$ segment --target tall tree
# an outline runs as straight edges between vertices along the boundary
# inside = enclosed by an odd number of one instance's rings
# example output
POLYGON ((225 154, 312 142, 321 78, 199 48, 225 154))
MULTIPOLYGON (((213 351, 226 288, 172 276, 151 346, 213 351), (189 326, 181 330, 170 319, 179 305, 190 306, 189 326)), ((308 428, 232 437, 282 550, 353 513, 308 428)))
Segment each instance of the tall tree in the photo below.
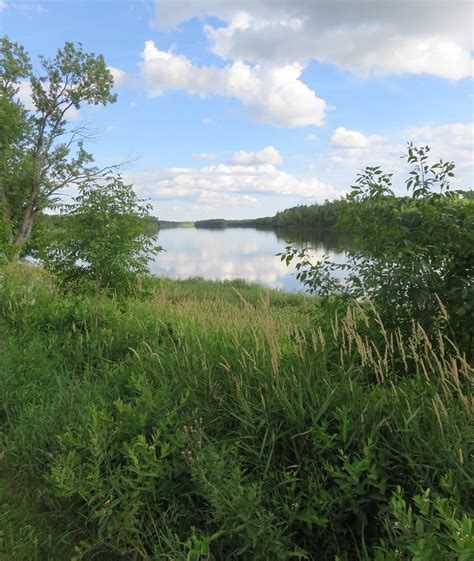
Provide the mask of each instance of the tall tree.
POLYGON ((105 105, 116 101, 116 95, 112 94, 113 78, 102 56, 84 52, 81 44, 75 45, 68 41, 56 54, 54 58, 38 57, 43 71, 38 75, 33 73, 28 55, 23 48, 4 37, 1 42, 0 63, 1 87, 11 105, 19 105, 15 98, 20 84, 30 92, 33 109, 29 112, 20 106, 23 117, 22 134, 10 139, 5 135, 8 152, 21 149, 22 157, 20 177, 15 178, 7 172, 2 190, 6 218, 10 217, 12 254, 17 258, 31 235, 35 218, 40 211, 52 204, 58 191, 69 185, 92 181, 108 170, 99 169, 92 164, 92 156, 84 149, 84 140, 88 137, 84 126, 71 127, 67 122, 68 111, 78 110, 82 104, 105 105))
POLYGON ((24 49, 19 45, 9 42, 7 38, 0 38, 0 45, 0 247, 7 247, 11 245, 15 218, 14 207, 18 207, 18 200, 21 196, 21 181, 22 171, 26 166, 26 160, 24 148, 25 138, 27 134, 28 124, 27 112, 16 98, 19 88, 19 82, 22 78, 26 78, 30 75, 31 67, 28 56, 24 49))

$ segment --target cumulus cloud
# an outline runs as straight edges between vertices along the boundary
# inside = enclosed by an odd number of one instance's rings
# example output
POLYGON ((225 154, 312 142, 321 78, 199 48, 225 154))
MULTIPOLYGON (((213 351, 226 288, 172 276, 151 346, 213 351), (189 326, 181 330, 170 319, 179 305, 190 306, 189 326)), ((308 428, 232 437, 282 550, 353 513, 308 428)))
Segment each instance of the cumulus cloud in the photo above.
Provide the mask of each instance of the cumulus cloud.
POLYGON ((358 131, 348 130, 343 127, 338 127, 333 133, 330 139, 330 145, 335 146, 346 148, 367 148, 370 143, 368 137, 358 131))
POLYGON ((459 0, 419 0, 415 2, 406 2, 362 0, 315 0, 311 2, 304 0, 228 0, 224 2, 220 0, 158 0, 155 24, 159 27, 171 27, 182 21, 195 17, 218 16, 226 25, 206 25, 205 29, 215 53, 227 59, 275 63, 281 65, 297 61, 304 64, 311 59, 333 64, 359 74, 425 73, 453 80, 461 79, 472 75, 472 6, 470 2, 459 0))
POLYGON ((397 146, 399 153, 394 156, 394 147, 387 143, 383 144, 384 138, 378 135, 367 135, 359 131, 347 129, 341 126, 335 129, 330 138, 328 144, 331 149, 328 159, 330 165, 340 167, 353 167, 361 165, 369 165, 370 159, 375 157, 375 153, 381 159, 377 165, 383 165, 390 162, 391 157, 397 162, 401 147, 397 146), (377 153, 377 149, 383 145, 385 150, 377 153))
POLYGON ((162 96, 167 90, 183 90, 189 93, 203 97, 214 95, 231 97, 239 100, 251 116, 259 120, 283 127, 294 127, 323 124, 326 109, 326 102, 316 96, 315 92, 301 81, 300 77, 304 67, 298 63, 291 63, 281 66, 269 66, 251 65, 239 60, 222 68, 211 66, 196 66, 187 57, 158 49, 153 41, 147 41, 142 53, 141 74, 147 86, 150 97, 162 96))
POLYGON ((214 152, 196 152, 192 154, 192 158, 195 160, 213 160, 217 158, 217 154, 214 152))
POLYGON ((114 86, 118 86, 122 84, 127 80, 128 76, 126 72, 119 68, 112 66, 107 66, 108 70, 111 72, 114 82, 114 86))
POLYGON ((300 179, 284 171, 276 169, 272 164, 246 165, 236 165, 219 164, 198 168, 171 168, 161 171, 139 172, 133 174, 130 178, 140 191, 153 198, 164 199, 203 197, 211 196, 214 192, 229 194, 233 193, 270 194, 291 195, 321 201, 330 198, 336 198, 340 194, 335 188, 322 182, 316 178, 310 178, 300 179))
POLYGON ((280 154, 273 146, 266 146, 263 150, 256 152, 249 152, 241 150, 236 152, 232 155, 231 162, 237 164, 242 164, 246 165, 251 164, 265 163, 278 165, 283 162, 282 156, 280 154))
POLYGON ((268 147, 259 152, 238 151, 234 154, 230 163, 210 165, 194 168, 170 168, 162 170, 151 170, 131 173, 127 174, 127 180, 134 184, 141 196, 159 200, 180 199, 210 203, 217 206, 227 204, 243 204, 248 205, 257 203, 257 197, 261 195, 286 195, 300 198, 309 201, 322 201, 339 197, 342 193, 332 186, 314 177, 299 178, 276 167, 277 162, 281 162, 281 157, 276 149, 268 147), (275 163, 268 163, 272 159, 275 163))
POLYGON ((240 11, 235 2, 227 0, 226 2, 219 0, 182 0, 178 1, 174 0, 155 0, 155 12, 154 25, 161 29, 170 29, 175 27, 180 22, 188 20, 194 17, 203 18, 210 15, 218 15, 224 19, 228 19, 240 11))
POLYGON ((472 149, 474 138, 474 123, 456 123, 452 124, 440 125, 426 124, 412 127, 405 129, 408 135, 416 140, 426 142, 430 142, 434 140, 438 142, 442 139, 448 139, 451 145, 463 148, 472 149))
POLYGON ((408 167, 405 159, 400 157, 407 152, 407 141, 413 141, 416 146, 429 145, 431 149, 430 155, 433 162, 440 159, 454 161, 456 165, 455 171, 456 175, 452 182, 453 186, 471 187, 474 176, 474 163, 472 157, 474 146, 474 123, 457 123, 438 125, 428 123, 404 128, 383 136, 361 134, 369 143, 368 148, 347 146, 343 142, 339 144, 330 142, 331 151, 328 156, 328 164, 339 170, 343 168, 350 170, 353 178, 357 170, 369 165, 379 165, 388 171, 395 172, 394 184, 401 194, 404 190, 403 183, 406 178, 408 167))
POLYGON ((21 81, 17 85, 18 90, 17 92, 17 96, 20 101, 24 106, 27 110, 33 110, 34 106, 32 98, 32 92, 31 87, 29 82, 21 81))
POLYGON ((416 144, 421 145, 430 145, 432 157, 438 159, 451 160, 455 162, 456 166, 455 172, 457 176, 453 184, 462 184, 466 187, 471 187, 474 177, 474 162, 472 156, 474 149, 474 123, 455 123, 442 125, 425 124, 408 128, 403 130, 406 139, 411 140, 416 144))

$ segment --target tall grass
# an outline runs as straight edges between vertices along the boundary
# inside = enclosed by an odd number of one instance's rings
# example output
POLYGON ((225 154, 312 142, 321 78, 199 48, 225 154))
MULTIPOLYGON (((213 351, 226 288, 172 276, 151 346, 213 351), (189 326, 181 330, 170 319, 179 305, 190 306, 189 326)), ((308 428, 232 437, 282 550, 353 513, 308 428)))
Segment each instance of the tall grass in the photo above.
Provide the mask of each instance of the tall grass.
POLYGON ((0 272, 0 442, 1 458, 0 559, 56 561, 68 559, 131 560, 245 560, 302 559, 321 560, 470 559, 474 552, 472 533, 472 373, 466 360, 445 336, 434 341, 415 324, 409 337, 386 331, 379 317, 367 306, 351 306, 342 317, 324 315, 314 322, 314 301, 240 283, 177 282, 157 280, 144 297, 119 301, 58 294, 52 279, 36 269, 9 268, 0 272))

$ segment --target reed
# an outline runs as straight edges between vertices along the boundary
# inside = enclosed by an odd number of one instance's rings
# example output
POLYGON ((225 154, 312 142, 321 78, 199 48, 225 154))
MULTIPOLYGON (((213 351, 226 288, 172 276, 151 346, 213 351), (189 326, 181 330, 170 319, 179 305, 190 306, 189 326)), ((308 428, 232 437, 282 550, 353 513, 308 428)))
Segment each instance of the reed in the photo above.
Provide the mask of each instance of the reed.
POLYGON ((371 303, 354 304, 338 315, 315 313, 316 299, 287 295, 240 282, 227 283, 157 280, 134 298, 114 300, 58 293, 53 279, 33 268, 9 267, 0 274, 0 396, 1 410, 0 559, 62 561, 66 559, 137 560, 271 559, 370 560, 411 559, 415 547, 420 559, 468 559, 474 547, 468 532, 472 519, 472 370, 464 357, 444 333, 427 334, 415 323, 409 335, 387 330, 371 303))

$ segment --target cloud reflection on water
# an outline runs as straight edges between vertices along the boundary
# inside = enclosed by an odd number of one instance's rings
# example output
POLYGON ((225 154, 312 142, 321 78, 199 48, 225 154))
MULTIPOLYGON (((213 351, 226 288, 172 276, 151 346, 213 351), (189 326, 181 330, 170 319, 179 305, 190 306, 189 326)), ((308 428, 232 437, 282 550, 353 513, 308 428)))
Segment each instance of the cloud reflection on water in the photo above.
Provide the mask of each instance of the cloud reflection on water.
MULTIPOLYGON (((248 228, 230 228, 222 230, 211 230, 190 228, 162 229, 158 237, 159 244, 167 250, 160 253, 150 265, 151 272, 157 275, 181 279, 193 277, 202 277, 206 279, 221 280, 243 279, 252 282, 259 282, 273 288, 278 288, 288 291, 302 291, 302 286, 294 276, 294 266, 287 267, 275 254, 282 251, 287 243, 287 237, 272 231, 265 231, 248 228)), ((312 240, 308 240, 307 244, 311 249, 311 257, 315 260, 327 255, 340 262, 345 260, 345 253, 336 251, 327 241, 314 239, 314 235, 312 240)))

